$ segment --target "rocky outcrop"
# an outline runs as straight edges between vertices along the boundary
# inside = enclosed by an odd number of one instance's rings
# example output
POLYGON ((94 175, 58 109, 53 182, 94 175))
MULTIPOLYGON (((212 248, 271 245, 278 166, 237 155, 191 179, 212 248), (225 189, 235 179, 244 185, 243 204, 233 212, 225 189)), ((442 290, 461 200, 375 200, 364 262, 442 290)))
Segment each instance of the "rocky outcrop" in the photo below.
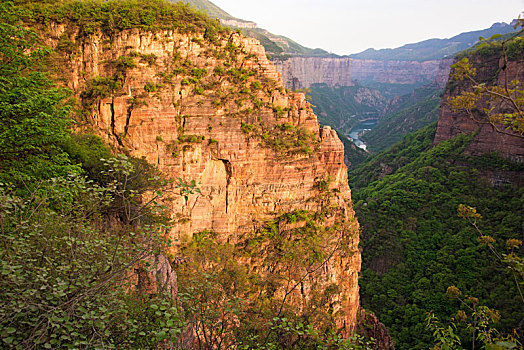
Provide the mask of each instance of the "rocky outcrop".
POLYGON ((177 278, 176 274, 173 270, 169 261, 165 255, 159 254, 160 255, 150 256, 143 260, 146 263, 135 266, 134 272, 130 278, 130 284, 134 290, 147 294, 158 294, 165 293, 175 300, 177 297, 177 278), (147 267, 143 266, 147 263, 147 267))
POLYGON ((361 309, 358 316, 357 333, 364 336, 368 338, 373 338, 375 341, 371 348, 378 350, 395 350, 395 345, 387 329, 383 323, 381 323, 375 315, 367 310, 361 309))
MULTIPOLYGON (((325 248, 333 252, 321 267, 301 281, 299 290, 290 294, 297 305, 306 303, 309 297, 306 290, 336 285, 340 292, 330 303, 338 326, 347 330, 354 328, 359 302, 357 281, 360 265, 358 227, 351 204, 343 146, 335 132, 328 127, 320 129, 317 120, 303 94, 286 93, 278 72, 268 59, 262 46, 254 39, 246 38, 234 33, 211 42, 201 34, 183 34, 170 30, 151 32, 132 30, 115 33, 111 39, 99 33, 82 37, 75 28, 62 25, 52 28, 51 44, 56 45, 61 40, 71 40, 77 48, 73 53, 60 56, 64 70, 61 77, 82 101, 86 111, 84 128, 90 128, 116 148, 147 160, 172 179, 194 180, 202 194, 176 195, 182 190, 173 184, 168 204, 175 223, 169 234, 173 240, 182 241, 205 229, 215 232, 218 240, 240 245, 245 238, 279 215, 299 210, 324 213, 324 227, 337 227, 325 248)), ((251 261, 251 267, 263 262, 251 261)))
MULTIPOLYGON (((437 130, 434 141, 437 144, 461 134, 476 133, 467 150, 470 154, 477 155, 496 152, 505 157, 518 162, 524 162, 524 138, 509 130, 504 125, 489 123, 485 114, 478 110, 474 110, 474 119, 464 111, 453 111, 448 99, 459 95, 465 91, 472 91, 471 83, 465 80, 459 81, 450 78, 445 92, 442 101, 437 130)), ((504 62, 500 54, 487 56, 477 55, 470 57, 470 61, 476 69, 476 79, 480 82, 484 82, 488 85, 504 86, 505 81, 519 80, 521 85, 524 80, 524 65, 522 61, 509 61, 506 68, 506 72, 502 69, 504 62)), ((491 106, 495 108, 493 112, 502 111, 508 107, 499 101, 491 106)))
POLYGON ((446 85, 448 81, 449 75, 451 68, 452 63, 453 65, 453 59, 451 58, 445 58, 441 60, 440 59, 439 67, 435 79, 435 81, 439 88, 441 89, 445 88, 446 85))
POLYGON ((330 86, 353 86, 353 81, 395 84, 423 84, 431 82, 436 79, 443 87, 448 78, 450 59, 425 61, 391 61, 363 60, 346 57, 332 58, 310 57, 293 57, 283 61, 275 61, 275 65, 282 75, 283 80, 288 88, 293 89, 306 88, 317 83, 324 83, 330 86))

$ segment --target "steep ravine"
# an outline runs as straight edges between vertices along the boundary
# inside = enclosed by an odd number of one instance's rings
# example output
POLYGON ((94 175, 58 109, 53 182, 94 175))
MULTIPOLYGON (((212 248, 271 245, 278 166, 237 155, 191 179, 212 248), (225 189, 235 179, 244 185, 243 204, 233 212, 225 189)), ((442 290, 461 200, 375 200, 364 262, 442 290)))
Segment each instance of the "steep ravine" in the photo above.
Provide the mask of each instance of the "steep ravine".
MULTIPOLYGON (((317 217, 318 230, 330 232, 328 241, 322 242, 324 260, 318 268, 310 269, 298 266, 290 278, 299 288, 291 292, 287 300, 301 313, 311 298, 312 291, 321 292, 335 286, 339 292, 329 297, 323 304, 331 310, 336 326, 347 331, 354 328, 359 305, 358 276, 360 270, 359 227, 354 215, 344 162, 344 149, 334 130, 327 127, 320 129, 317 120, 303 94, 286 92, 279 73, 267 58, 263 47, 255 40, 233 33, 211 42, 201 34, 181 34, 171 29, 151 32, 134 29, 113 33, 110 38, 99 32, 87 36, 73 25, 53 25, 49 44, 55 46, 66 41, 76 48, 72 53, 62 52, 58 55, 64 81, 81 101, 84 107, 85 124, 78 127, 92 130, 115 148, 137 157, 143 157, 172 179, 195 180, 202 193, 189 195, 187 199, 177 194, 181 190, 173 185, 168 205, 175 223, 168 236, 179 242, 187 241, 196 233, 207 229, 215 233, 218 240, 241 246, 255 236, 270 221, 283 214, 304 211, 317 217)), ((271 269, 265 259, 251 258, 250 267, 263 271, 271 269)), ((292 224, 281 224, 279 231, 286 232, 305 226, 305 221, 292 224)), ((282 289, 273 292, 277 299, 285 293, 282 289)))

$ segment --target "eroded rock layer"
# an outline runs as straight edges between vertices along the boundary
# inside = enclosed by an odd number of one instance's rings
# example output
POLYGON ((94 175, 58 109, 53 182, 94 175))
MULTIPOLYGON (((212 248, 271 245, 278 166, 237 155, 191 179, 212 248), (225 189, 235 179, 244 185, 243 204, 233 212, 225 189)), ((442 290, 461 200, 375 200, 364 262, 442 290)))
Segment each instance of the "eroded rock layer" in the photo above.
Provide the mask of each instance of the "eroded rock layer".
MULTIPOLYGON (((434 141, 437 144, 461 134, 475 133, 474 139, 468 147, 468 152, 475 155, 479 155, 496 152, 505 157, 518 162, 524 162, 524 138, 508 129, 507 126, 496 123, 492 124, 485 113, 477 109, 473 109, 473 115, 469 115, 466 111, 454 110, 449 101, 463 92, 469 92, 473 91, 471 83, 466 80, 460 81, 450 78, 442 100, 438 125, 434 141)), ((514 80, 520 81, 520 89, 524 80, 524 66, 521 61, 510 60, 505 70, 501 69, 505 64, 501 55, 481 56, 476 55, 470 58, 470 62, 476 70, 476 80, 489 86, 502 86, 514 80)), ((505 100, 493 100, 491 107, 494 113, 506 111, 511 114, 512 108, 507 105, 505 100)))
POLYGON ((330 86, 353 86, 355 81, 372 81, 377 83, 398 84, 424 84, 437 80, 441 86, 445 85, 449 71, 450 59, 423 61, 384 61, 355 59, 347 57, 333 58, 309 57, 293 57, 283 61, 275 61, 276 67, 282 75, 283 80, 287 87, 291 89, 307 88, 316 83, 324 83, 330 86))
MULTIPOLYGON (((278 72, 268 60, 263 48, 257 41, 234 33, 210 41, 201 34, 181 34, 175 31, 150 32, 135 30, 122 31, 109 37, 99 33, 86 36, 73 27, 62 25, 52 28, 51 44, 60 48, 65 41, 77 49, 60 53, 63 80, 81 100, 84 107, 86 123, 81 128, 89 128, 109 142, 115 149, 124 150, 155 165, 170 178, 196 182, 202 194, 177 195, 181 189, 173 185, 173 194, 168 202, 175 224, 169 236, 180 241, 190 239, 194 233, 207 229, 216 233, 218 239, 235 244, 240 243, 279 215, 299 210, 314 213, 322 212, 322 227, 335 229, 323 248, 327 252, 319 268, 307 270, 305 279, 298 266, 295 278, 299 287, 288 296, 301 309, 309 299, 308 290, 336 286, 340 292, 328 301, 338 326, 348 330, 354 327, 358 305, 358 275, 360 268, 360 254, 358 250, 358 224, 354 218, 342 144, 334 131, 327 127, 320 129, 317 120, 303 94, 286 92, 278 72)), ((254 260, 248 263, 263 268, 263 262, 254 260)))

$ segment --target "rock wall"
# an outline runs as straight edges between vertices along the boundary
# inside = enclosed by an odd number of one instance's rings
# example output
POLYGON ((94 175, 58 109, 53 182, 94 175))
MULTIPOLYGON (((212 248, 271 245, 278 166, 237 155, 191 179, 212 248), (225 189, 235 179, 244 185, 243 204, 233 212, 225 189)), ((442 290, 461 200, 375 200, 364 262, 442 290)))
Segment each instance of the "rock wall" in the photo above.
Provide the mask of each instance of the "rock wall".
POLYGON ((405 84, 428 83, 434 80, 441 70, 441 64, 440 60, 422 61, 424 62, 414 61, 386 61, 362 60, 354 59, 352 63, 351 70, 352 79, 362 81, 372 81, 381 83, 396 84, 405 84))
POLYGON ((373 338, 375 341, 371 348, 377 350, 395 350, 395 345, 387 329, 383 323, 381 323, 375 315, 367 310, 361 309, 358 316, 357 332, 359 335, 363 335, 369 338, 373 338))
POLYGON ((74 27, 55 25, 51 30, 50 44, 57 46, 60 41, 73 42, 77 49, 72 52, 59 53, 57 59, 64 68, 61 73, 64 83, 73 90, 84 106, 86 123, 78 127, 92 130, 116 148, 146 159, 170 178, 196 182, 202 193, 189 195, 187 199, 178 194, 181 190, 174 185, 168 205, 176 224, 169 234, 173 239, 182 241, 205 229, 211 230, 224 242, 237 243, 279 214, 300 210, 315 212, 330 209, 323 225, 341 228, 327 245, 335 248, 334 253, 326 263, 301 284, 302 292, 293 293, 297 303, 306 303, 308 288, 337 285, 341 292, 332 303, 337 325, 348 330, 354 327, 359 304, 358 277, 360 262, 358 227, 352 207, 342 144, 335 132, 328 127, 320 129, 317 120, 303 94, 286 93, 278 72, 267 58, 264 49, 256 40, 233 33, 212 43, 199 34, 181 34, 175 31, 147 32, 132 30, 116 33, 110 39, 100 33, 82 37, 74 27), (327 184, 327 192, 320 190, 320 183, 327 184), (336 249, 341 242, 345 242, 343 249, 336 249))
MULTIPOLYGON (((478 110, 474 112, 475 119, 473 119, 465 112, 453 110, 448 100, 464 91, 472 91, 471 84, 465 80, 459 81, 452 79, 453 69, 442 100, 437 130, 434 141, 435 145, 460 134, 467 134, 476 132, 473 141, 468 147, 468 152, 475 155, 497 152, 503 156, 518 162, 524 162, 524 138, 508 130, 502 125, 496 125, 496 128, 488 122, 486 115, 478 110)), ((500 55, 484 56, 477 56, 470 57, 470 61, 476 69, 476 81, 485 82, 489 86, 497 85, 504 86, 506 78, 503 70, 504 62, 500 55)), ((520 81, 520 90, 524 81, 524 65, 522 61, 509 61, 506 70, 508 82, 516 79, 520 81)), ((503 111, 508 107, 499 101, 490 106, 495 108, 494 112, 503 111)))
POLYGON ((453 58, 445 58, 441 60, 440 61, 439 68, 435 78, 435 80, 439 87, 442 89, 445 87, 448 81, 449 75, 451 68, 452 63, 453 65, 453 58))
POLYGON ((379 83, 398 84, 407 84, 428 83, 436 79, 444 87, 449 71, 450 59, 426 61, 422 62, 414 61, 382 61, 353 59, 348 57, 332 58, 310 57, 293 57, 283 61, 275 61, 276 66, 288 88, 293 89, 306 88, 316 83, 325 83, 329 86, 352 86, 354 81, 371 81, 379 83))
POLYGON ((293 57, 283 61, 278 60, 274 62, 277 69, 282 75, 282 80, 288 88, 293 90, 310 87, 314 83, 325 83, 329 86, 333 86, 337 85, 344 86, 353 86, 351 72, 352 58, 333 58, 311 57, 293 57))
POLYGON ((225 26, 230 26, 240 28, 257 28, 257 24, 255 22, 247 21, 232 19, 220 19, 221 24, 225 26))

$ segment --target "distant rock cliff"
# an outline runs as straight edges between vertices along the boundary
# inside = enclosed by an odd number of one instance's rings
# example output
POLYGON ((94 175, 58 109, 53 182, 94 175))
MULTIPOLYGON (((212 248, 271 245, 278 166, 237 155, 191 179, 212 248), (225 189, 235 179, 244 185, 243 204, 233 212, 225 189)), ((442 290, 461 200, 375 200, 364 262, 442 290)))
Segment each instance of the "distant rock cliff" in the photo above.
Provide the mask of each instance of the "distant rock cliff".
MULTIPOLYGON (((344 148, 333 129, 320 127, 303 93, 286 93, 278 73, 258 41, 233 33, 211 43, 201 34, 183 34, 170 30, 154 32, 131 30, 116 33, 110 38, 100 33, 81 36, 78 28, 55 24, 52 29, 51 44, 60 48, 64 41, 76 46, 74 53, 63 52, 60 57, 65 84, 72 89, 85 107, 85 125, 79 127, 92 129, 117 149, 124 150, 155 165, 169 177, 197 181, 202 195, 175 196, 167 202, 176 224, 169 234, 175 240, 188 240, 194 234, 206 229, 215 232, 218 240, 240 245, 278 215, 299 210, 320 216, 318 227, 333 231, 323 245, 326 262, 312 273, 297 266, 291 278, 300 287, 290 293, 288 299, 299 313, 312 297, 311 291, 318 293, 334 286, 340 291, 325 300, 334 316, 337 326, 348 331, 354 328, 359 303, 358 282, 360 263, 358 224, 354 216, 344 160, 344 148)), ((279 268, 253 258, 248 265, 258 271, 279 268)), ((305 224, 298 222, 278 229, 284 232, 305 224)), ((282 290, 272 290, 276 298, 284 294, 282 290)), ((174 193, 181 191, 174 186, 174 193)))
POLYGON ((414 84, 419 83, 423 84, 428 83, 434 80, 439 76, 447 75, 449 71, 449 65, 441 64, 441 60, 433 60, 420 62, 418 61, 385 61, 363 60, 353 59, 351 69, 352 79, 362 81, 372 81, 381 83, 396 84, 414 84))
POLYGON ((257 28, 257 24, 255 22, 239 20, 235 19, 221 19, 220 21, 222 25, 226 26, 230 26, 240 28, 257 28))
POLYGON ((352 59, 348 58, 333 58, 311 57, 293 57, 283 61, 274 61, 276 68, 282 75, 282 79, 287 88, 294 90, 309 87, 313 84, 324 83, 331 87, 336 85, 345 86, 353 86, 351 72, 352 59))
POLYGON ((334 58, 308 57, 293 57, 283 61, 275 61, 275 64, 287 88, 294 89, 305 88, 317 83, 324 83, 330 86, 353 86, 353 81, 395 84, 418 84, 422 85, 437 80, 443 87, 447 79, 451 59, 424 61, 393 61, 363 60, 346 57, 334 58))

